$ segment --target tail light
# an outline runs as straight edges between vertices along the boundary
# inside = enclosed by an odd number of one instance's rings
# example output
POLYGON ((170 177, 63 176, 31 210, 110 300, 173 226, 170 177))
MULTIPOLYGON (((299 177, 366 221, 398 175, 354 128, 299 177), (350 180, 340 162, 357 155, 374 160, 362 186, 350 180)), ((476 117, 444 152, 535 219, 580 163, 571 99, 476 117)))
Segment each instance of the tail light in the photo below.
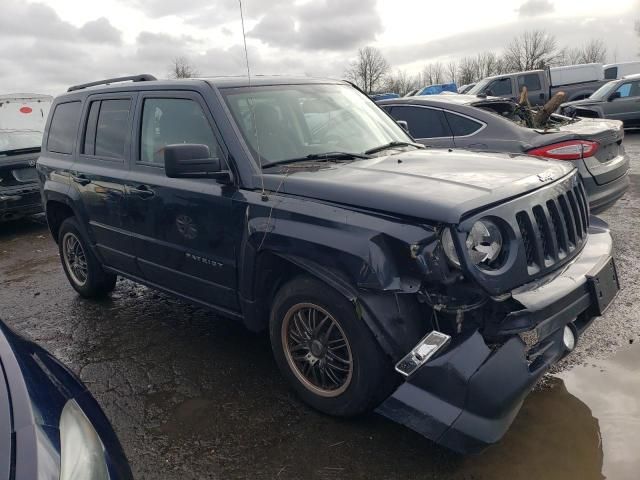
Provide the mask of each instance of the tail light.
POLYGON ((599 148, 599 144, 597 142, 581 140, 574 140, 572 141, 566 141, 530 150, 526 153, 530 155, 537 156, 559 160, 577 160, 593 156, 599 148))

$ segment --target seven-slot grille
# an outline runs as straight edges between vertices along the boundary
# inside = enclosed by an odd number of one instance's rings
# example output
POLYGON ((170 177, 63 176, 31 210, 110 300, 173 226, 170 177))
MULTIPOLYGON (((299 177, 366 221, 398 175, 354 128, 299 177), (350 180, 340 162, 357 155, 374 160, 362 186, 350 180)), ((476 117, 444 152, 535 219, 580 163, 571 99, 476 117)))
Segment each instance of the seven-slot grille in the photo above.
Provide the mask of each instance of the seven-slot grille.
POLYGON ((516 216, 526 257, 529 274, 534 274, 549 267, 573 254, 578 251, 587 237, 587 232, 589 224, 589 212, 588 201, 582 183, 578 184, 544 203, 535 205, 529 210, 519 211, 516 216))

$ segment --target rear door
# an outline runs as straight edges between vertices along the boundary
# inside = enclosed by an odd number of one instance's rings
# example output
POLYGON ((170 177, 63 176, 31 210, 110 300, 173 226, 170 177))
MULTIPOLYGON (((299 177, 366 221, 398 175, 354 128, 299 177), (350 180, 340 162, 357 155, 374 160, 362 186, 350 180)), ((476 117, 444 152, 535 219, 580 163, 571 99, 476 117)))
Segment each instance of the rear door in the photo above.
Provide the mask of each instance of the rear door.
POLYGON ((236 187, 210 179, 167 178, 164 168, 164 149, 166 145, 187 143, 208 145, 211 156, 221 157, 223 166, 228 160, 228 155, 204 100, 197 92, 142 92, 137 105, 134 154, 130 176, 127 183, 127 229, 134 240, 137 258, 143 277, 151 283, 214 307, 234 312, 239 310, 236 292, 236 246, 239 240, 232 235, 238 230, 232 216, 232 197, 237 191, 236 187))
POLYGON ((128 172, 128 163, 131 147, 131 129, 136 95, 129 93, 89 96, 85 104, 83 119, 83 128, 78 149, 78 157, 72 172, 72 183, 78 192, 93 241, 104 264, 126 273, 133 274, 137 272, 132 241, 124 230, 125 200, 125 183, 128 172))
POLYGON ((454 146, 453 137, 445 118, 443 110, 427 106, 417 105, 393 105, 390 109, 390 114, 397 120, 402 120, 407 122, 410 133, 418 142, 429 146, 446 148, 454 146))
POLYGON ((606 118, 614 119, 623 121, 628 126, 635 126, 640 124, 640 80, 623 82, 615 91, 620 94, 620 98, 616 98, 605 103, 603 107, 606 118))

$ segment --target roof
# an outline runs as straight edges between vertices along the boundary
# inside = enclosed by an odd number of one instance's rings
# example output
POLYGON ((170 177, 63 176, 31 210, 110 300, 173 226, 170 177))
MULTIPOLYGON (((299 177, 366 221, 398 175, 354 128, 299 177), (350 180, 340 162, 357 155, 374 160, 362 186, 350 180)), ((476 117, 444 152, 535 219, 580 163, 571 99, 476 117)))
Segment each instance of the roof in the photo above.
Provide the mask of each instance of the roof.
POLYGON ((623 76, 621 80, 638 79, 640 79, 640 73, 635 73, 637 74, 632 74, 623 76))
MULTIPOLYGON (((76 92, 102 90, 135 90, 146 89, 152 86, 155 89, 166 87, 169 88, 193 86, 194 82, 207 83, 216 88, 225 88, 255 86, 280 85, 295 84, 322 84, 333 83, 331 84, 344 83, 340 80, 317 78, 298 76, 269 76, 257 75, 250 78, 246 76, 209 77, 182 79, 147 80, 143 81, 116 81, 117 79, 105 79, 104 82, 96 85, 82 84, 71 88, 76 92), (115 83, 106 83, 111 80, 115 83)), ((143 77, 146 75, 140 75, 131 77, 121 77, 124 78, 137 78, 143 77)))
POLYGON ((510 102, 510 100, 498 97, 489 97, 461 94, 453 94, 451 95, 432 95, 407 97, 385 100, 377 102, 382 105, 389 104, 397 104, 401 103, 406 104, 423 104, 432 106, 437 104, 444 105, 448 104, 463 105, 472 105, 479 102, 510 102))

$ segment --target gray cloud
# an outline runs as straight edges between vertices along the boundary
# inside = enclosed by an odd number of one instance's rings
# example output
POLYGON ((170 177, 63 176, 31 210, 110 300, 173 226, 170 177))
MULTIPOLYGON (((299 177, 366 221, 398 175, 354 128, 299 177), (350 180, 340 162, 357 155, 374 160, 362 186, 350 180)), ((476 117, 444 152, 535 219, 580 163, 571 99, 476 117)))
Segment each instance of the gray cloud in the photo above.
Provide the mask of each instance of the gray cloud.
POLYGON ((254 29, 250 32, 250 36, 259 39, 269 45, 277 47, 298 47, 307 50, 320 50, 345 51, 375 40, 377 34, 382 31, 382 22, 375 8, 376 0, 321 0, 287 8, 286 12, 273 10, 264 15, 254 29))
POLYGON ((110 43, 114 45, 119 45, 122 41, 122 33, 109 22, 104 16, 95 20, 87 22, 80 28, 79 33, 82 38, 91 42, 104 43, 110 43))
POLYGON ((552 12, 555 8, 553 4, 550 0, 527 0, 516 10, 521 17, 532 17, 541 15, 552 12))

